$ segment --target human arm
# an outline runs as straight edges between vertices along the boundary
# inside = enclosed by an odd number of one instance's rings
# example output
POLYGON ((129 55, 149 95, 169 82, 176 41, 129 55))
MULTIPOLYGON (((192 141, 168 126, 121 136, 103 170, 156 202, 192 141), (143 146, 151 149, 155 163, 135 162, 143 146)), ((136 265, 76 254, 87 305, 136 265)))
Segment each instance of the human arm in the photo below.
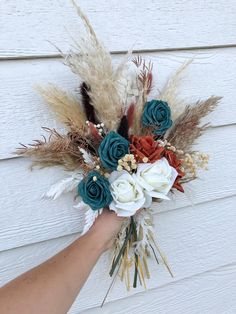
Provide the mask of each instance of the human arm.
POLYGON ((124 219, 117 217, 115 213, 104 209, 102 214, 96 219, 95 223, 89 231, 62 251, 42 264, 34 268, 15 279, 0 289, 0 308, 2 314, 13 314, 17 313, 26 314, 66 314, 84 284, 92 269, 103 252, 110 248, 116 235, 120 229, 124 219))

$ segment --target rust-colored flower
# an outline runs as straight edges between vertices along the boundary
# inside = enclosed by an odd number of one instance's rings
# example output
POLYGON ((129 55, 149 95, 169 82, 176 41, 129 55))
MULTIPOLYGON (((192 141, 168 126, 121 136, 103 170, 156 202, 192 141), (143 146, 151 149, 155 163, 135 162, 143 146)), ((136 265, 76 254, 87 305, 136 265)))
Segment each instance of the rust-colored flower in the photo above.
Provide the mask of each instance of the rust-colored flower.
POLYGON ((185 175, 184 173, 181 169, 182 162, 181 160, 177 158, 176 154, 173 151, 169 150, 165 150, 163 154, 163 158, 164 156, 168 161, 170 165, 171 166, 176 169, 176 170, 178 173, 178 175, 174 183, 173 187, 182 192, 184 192, 184 190, 180 182, 178 181, 185 175))
POLYGON ((171 166, 177 170, 178 175, 174 183, 173 187, 182 192, 184 192, 184 190, 180 182, 179 182, 181 178, 186 174, 181 170, 182 160, 178 159, 175 153, 171 150, 169 150, 161 146, 159 146, 152 135, 142 136, 138 136, 132 135, 130 138, 130 149, 131 153, 135 156, 136 161, 140 163, 147 162, 153 163, 163 157, 165 157, 171 166))
POLYGON ((163 157, 164 148, 160 146, 158 146, 158 143, 153 139, 155 138, 151 135, 145 136, 138 136, 132 135, 130 139, 131 144, 130 145, 130 150, 133 155, 134 155, 137 162, 141 162, 145 161, 143 159, 145 158, 147 162, 151 162, 152 163, 159 159, 163 157))

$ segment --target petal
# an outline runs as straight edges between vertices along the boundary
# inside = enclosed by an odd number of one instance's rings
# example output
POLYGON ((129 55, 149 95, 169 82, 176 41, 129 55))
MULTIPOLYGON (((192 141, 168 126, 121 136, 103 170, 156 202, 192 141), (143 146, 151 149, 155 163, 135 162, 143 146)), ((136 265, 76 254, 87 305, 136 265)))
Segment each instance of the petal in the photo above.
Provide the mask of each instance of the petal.
POLYGON ((152 191, 148 192, 150 191, 146 192, 152 197, 160 199, 170 200, 168 199, 170 198, 162 193, 154 191, 152 191))
POLYGON ((144 192, 145 196, 145 203, 143 205, 144 208, 150 208, 152 204, 152 197, 146 192, 144 192))

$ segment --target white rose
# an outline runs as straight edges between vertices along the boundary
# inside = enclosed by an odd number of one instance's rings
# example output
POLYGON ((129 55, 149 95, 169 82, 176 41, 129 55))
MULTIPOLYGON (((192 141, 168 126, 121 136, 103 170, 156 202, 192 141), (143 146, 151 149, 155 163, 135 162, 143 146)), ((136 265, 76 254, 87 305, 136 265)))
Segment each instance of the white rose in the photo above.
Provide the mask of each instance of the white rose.
POLYGON ((141 187, 146 190, 146 193, 152 197, 163 199, 170 199, 166 196, 172 187, 176 178, 178 174, 176 170, 170 166, 165 157, 153 163, 147 163, 139 164, 137 170, 136 176, 136 180, 141 187))
POLYGON ((147 200, 150 204, 150 196, 146 197, 142 189, 136 182, 133 176, 126 171, 117 172, 119 171, 113 171, 110 176, 109 180, 110 184, 110 189, 113 199, 112 203, 109 205, 110 209, 116 212, 118 216, 127 217, 131 216, 135 214, 137 210, 148 205, 147 200))

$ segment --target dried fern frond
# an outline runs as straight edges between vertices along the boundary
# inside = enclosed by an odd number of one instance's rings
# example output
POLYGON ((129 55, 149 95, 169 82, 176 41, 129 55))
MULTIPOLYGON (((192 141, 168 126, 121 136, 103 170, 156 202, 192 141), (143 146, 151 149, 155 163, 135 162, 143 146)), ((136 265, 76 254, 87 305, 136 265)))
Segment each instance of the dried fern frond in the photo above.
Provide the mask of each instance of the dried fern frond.
POLYGON ((171 109, 171 113, 172 117, 173 120, 177 119, 179 115, 183 112, 185 106, 185 102, 181 99, 179 97, 179 88, 183 75, 183 73, 192 61, 191 59, 183 64, 167 82, 163 89, 157 97, 157 98, 167 102, 169 105, 171 109))
POLYGON ((78 168, 83 168, 83 159, 82 155, 74 141, 70 136, 62 135, 58 133, 55 129, 44 128, 42 128, 50 134, 48 140, 44 135, 42 140, 35 140, 33 144, 29 144, 28 146, 21 144, 21 147, 17 149, 16 154, 25 157, 29 157, 33 159, 33 166, 38 166, 42 168, 52 166, 60 165, 64 166, 66 170, 74 170, 78 168))
POLYGON ((47 103, 57 116, 60 121, 69 127, 71 131, 75 132, 79 132, 83 133, 86 126, 86 117, 82 107, 76 98, 63 91, 52 85, 47 86, 49 87, 38 87, 36 88, 41 95, 47 103))
POLYGON ((221 99, 222 98, 213 96, 203 101, 198 101, 195 105, 191 106, 187 106, 184 111, 175 122, 173 126, 167 136, 168 141, 174 146, 180 150, 182 150, 186 152, 191 149, 191 147, 196 139, 206 130, 208 124, 200 126, 201 119, 206 116, 215 109, 221 99))
POLYGON ((143 111, 144 106, 147 100, 147 96, 149 93, 152 87, 152 71, 153 65, 151 61, 150 60, 147 64, 146 61, 140 56, 138 56, 133 59, 133 63, 139 68, 140 68, 140 72, 138 76, 138 78, 141 84, 141 88, 139 98, 135 107, 134 118, 134 122, 133 126, 132 131, 135 134, 140 134, 142 130, 141 122, 141 118, 143 111))
POLYGON ((143 87, 143 91, 145 94, 146 97, 152 89, 152 74, 153 64, 150 60, 148 63, 139 55, 138 56, 134 57, 132 61, 136 66, 138 68, 140 68, 140 72, 138 76, 138 78, 141 83, 143 87))
POLYGON ((86 30, 86 38, 81 37, 77 40, 75 40, 75 51, 69 51, 68 55, 64 55, 65 62, 72 70, 76 74, 80 76, 90 89, 89 94, 91 101, 91 103, 94 107, 96 115, 101 122, 105 123, 108 129, 115 129, 122 114, 122 103, 121 103, 118 91, 118 81, 122 72, 122 65, 117 72, 113 67, 110 53, 106 50, 101 42, 99 42, 91 25, 87 18, 76 3, 72 1, 83 23, 86 30))

